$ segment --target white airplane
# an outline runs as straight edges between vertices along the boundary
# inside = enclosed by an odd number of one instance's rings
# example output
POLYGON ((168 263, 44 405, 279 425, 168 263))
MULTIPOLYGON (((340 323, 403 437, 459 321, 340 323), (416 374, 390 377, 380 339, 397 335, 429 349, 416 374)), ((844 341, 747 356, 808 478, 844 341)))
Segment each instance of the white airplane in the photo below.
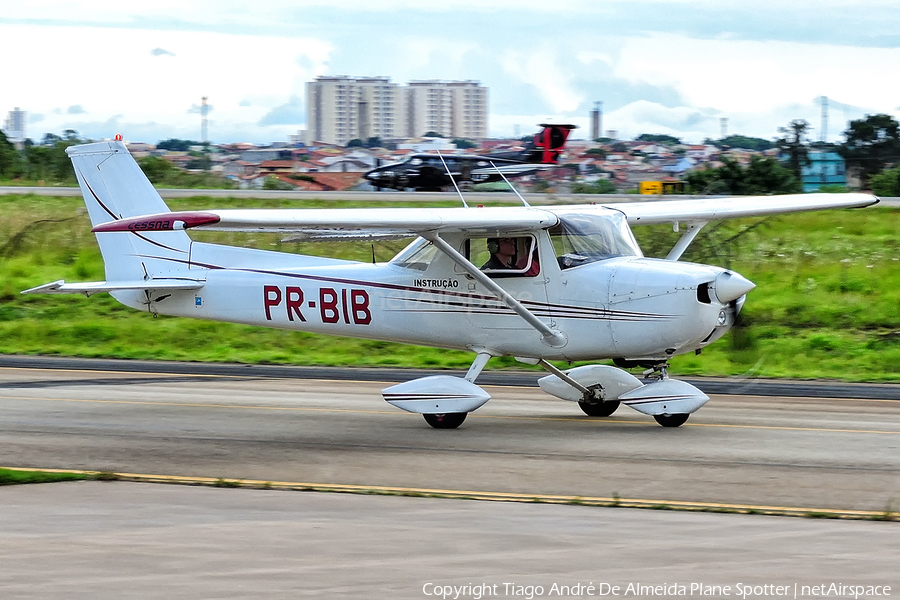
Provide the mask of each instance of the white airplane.
POLYGON ((421 414, 433 428, 456 428, 491 396, 474 382, 492 356, 511 356, 526 364, 539 364, 551 373, 538 381, 547 393, 577 403, 588 416, 609 416, 622 404, 651 416, 664 427, 678 427, 709 398, 693 385, 667 377, 668 360, 675 355, 702 350, 729 330, 754 284, 732 270, 677 260, 706 223, 718 219, 877 204, 878 198, 864 194, 814 194, 549 207, 504 207, 325 209, 237 209, 170 212, 121 141, 78 145, 68 148, 105 264, 106 281, 85 283, 53 282, 22 293, 109 293, 121 303, 148 312, 471 351, 476 355, 465 377, 438 374, 383 389, 384 400, 401 409, 421 414), (281 232, 309 240, 416 238, 388 263, 374 264, 196 242, 185 231, 194 230, 281 232), (684 233, 664 259, 644 258, 629 226, 660 223, 682 224, 684 233), (547 361, 592 361, 605 359, 625 368, 645 367, 643 381, 621 368, 604 365, 581 366, 563 371, 547 361))

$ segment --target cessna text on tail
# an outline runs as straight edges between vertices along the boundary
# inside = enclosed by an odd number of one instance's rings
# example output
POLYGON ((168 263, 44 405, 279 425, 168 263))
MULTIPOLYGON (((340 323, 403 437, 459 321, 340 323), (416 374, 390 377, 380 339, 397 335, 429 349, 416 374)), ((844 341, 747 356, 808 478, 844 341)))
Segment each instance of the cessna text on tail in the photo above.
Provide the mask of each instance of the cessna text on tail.
POLYGON ((171 213, 121 142, 102 142, 68 148, 105 264, 106 281, 83 283, 52 282, 24 293, 110 293, 124 305, 153 313, 325 333, 471 351, 475 358, 465 377, 442 375, 418 379, 383 389, 384 400, 404 410, 421 413, 434 428, 453 428, 491 398, 475 381, 492 356, 512 356, 525 363, 540 364, 551 373, 539 382, 545 392, 578 403, 588 416, 608 416, 622 404, 653 417, 664 426, 679 426, 709 399, 698 388, 666 376, 670 357, 704 348, 728 332, 754 284, 732 270, 677 261, 708 220, 776 213, 872 205, 878 199, 865 194, 816 194, 560 207, 213 210, 171 213), (193 229, 285 232, 312 240, 338 238, 367 240, 408 236, 414 240, 388 263, 372 264, 194 242, 186 231, 193 229), (668 222, 685 223, 684 233, 665 259, 644 258, 629 226, 668 222), (620 368, 592 364, 564 371, 547 361, 591 361, 612 358, 618 366, 643 366, 657 376, 648 384, 620 368))
POLYGON ((426 153, 419 153, 409 156, 402 162, 381 166, 366 173, 365 178, 378 189, 385 188, 404 190, 411 188, 420 191, 437 191, 453 186, 455 182, 464 186, 473 184, 500 181, 503 176, 510 177, 533 173, 541 168, 551 167, 555 165, 563 149, 568 136, 574 125, 542 124, 542 130, 533 137, 522 150, 481 155, 467 154, 461 155, 453 154, 444 156, 426 153))

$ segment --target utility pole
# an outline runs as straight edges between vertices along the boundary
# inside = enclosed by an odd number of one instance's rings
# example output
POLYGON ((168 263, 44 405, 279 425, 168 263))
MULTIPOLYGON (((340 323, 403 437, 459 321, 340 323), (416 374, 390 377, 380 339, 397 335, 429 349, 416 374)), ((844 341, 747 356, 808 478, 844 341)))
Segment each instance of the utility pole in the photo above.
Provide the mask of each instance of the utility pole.
POLYGON ((205 144, 208 140, 208 118, 207 120, 208 110, 207 97, 203 96, 201 99, 201 142, 205 144))

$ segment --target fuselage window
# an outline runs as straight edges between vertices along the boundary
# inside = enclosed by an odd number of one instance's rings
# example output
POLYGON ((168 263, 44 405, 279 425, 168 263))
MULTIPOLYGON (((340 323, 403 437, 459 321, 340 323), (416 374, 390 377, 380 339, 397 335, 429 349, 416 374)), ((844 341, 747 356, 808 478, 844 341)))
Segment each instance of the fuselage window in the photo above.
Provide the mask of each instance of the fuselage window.
POLYGON ((422 238, 418 238, 409 245, 392 259, 391 263, 401 267, 423 271, 425 271, 435 258, 438 252, 438 248, 428 241, 422 238))

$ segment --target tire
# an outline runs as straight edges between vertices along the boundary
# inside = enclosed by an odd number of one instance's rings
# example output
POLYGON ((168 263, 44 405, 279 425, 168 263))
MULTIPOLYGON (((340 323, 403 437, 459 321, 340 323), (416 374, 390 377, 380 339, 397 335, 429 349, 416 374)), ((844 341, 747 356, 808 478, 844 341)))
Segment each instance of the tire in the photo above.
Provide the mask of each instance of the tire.
POLYGON ((446 413, 444 414, 423 414, 423 417, 430 426, 436 429, 454 429, 459 427, 465 420, 468 413, 446 413))
POLYGON ((593 417, 607 417, 613 414, 617 410, 620 405, 620 401, 610 401, 606 402, 599 402, 595 403, 579 402, 579 406, 586 415, 593 417))
POLYGON ((654 415, 654 419, 663 427, 678 427, 685 423, 688 420, 689 414, 674 414, 670 415, 654 415))

